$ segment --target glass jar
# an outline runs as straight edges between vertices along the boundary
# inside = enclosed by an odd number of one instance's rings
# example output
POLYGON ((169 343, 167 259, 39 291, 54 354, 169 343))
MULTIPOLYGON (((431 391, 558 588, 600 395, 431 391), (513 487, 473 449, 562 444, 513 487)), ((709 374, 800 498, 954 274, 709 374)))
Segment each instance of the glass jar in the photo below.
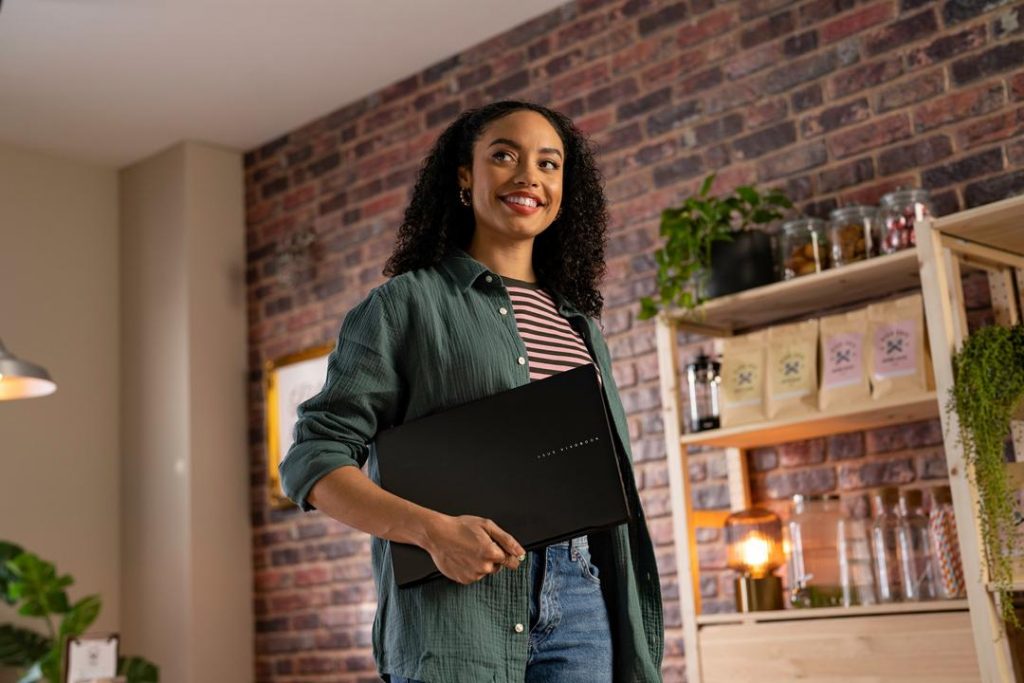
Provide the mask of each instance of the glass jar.
POLYGON ((915 224, 925 217, 933 215, 933 208, 928 191, 923 189, 893 191, 883 196, 880 202, 880 215, 882 224, 881 253, 888 254, 916 246, 915 224))
POLYGON ((879 255, 880 227, 878 216, 878 210, 873 207, 856 205, 836 209, 831 212, 829 224, 828 239, 831 245, 831 267, 838 267, 879 255))
POLYGON ((686 367, 689 410, 690 414, 689 425, 691 433, 718 428, 720 424, 719 415, 720 363, 710 359, 703 351, 686 367))
POLYGON ((929 531, 928 520, 923 513, 923 492, 918 489, 904 491, 900 497, 898 511, 903 523, 900 527, 898 548, 900 557, 901 579, 903 587, 903 599, 907 601, 933 600, 937 598, 937 588, 934 576, 933 561, 929 531))
MULTIPOLYGON (((866 517, 849 514, 839 519, 837 533, 839 572, 843 606, 866 605, 877 604, 877 599, 875 589, 870 541, 871 523, 866 517)), ((867 508, 867 500, 862 496, 855 500, 854 508, 867 508)))
POLYGON ((929 530, 932 547, 937 597, 947 599, 959 599, 965 597, 966 593, 955 519, 949 485, 932 488, 932 504, 929 513, 929 530))
POLYGON ((902 575, 900 563, 899 541, 904 523, 897 511, 899 503, 899 490, 894 487, 885 487, 875 491, 873 497, 875 512, 871 535, 875 580, 879 602, 884 603, 893 603, 902 601, 902 575))
POLYGON ((831 495, 809 496, 797 495, 793 497, 791 514, 788 522, 792 584, 790 588, 790 602, 795 607, 834 607, 844 605, 837 548, 837 533, 842 515, 838 496, 831 495))
POLYGON ((829 267, 829 247, 825 232, 825 222, 819 219, 806 217, 786 221, 782 226, 782 234, 780 240, 781 259, 784 279, 788 280, 799 276, 821 272, 829 267))

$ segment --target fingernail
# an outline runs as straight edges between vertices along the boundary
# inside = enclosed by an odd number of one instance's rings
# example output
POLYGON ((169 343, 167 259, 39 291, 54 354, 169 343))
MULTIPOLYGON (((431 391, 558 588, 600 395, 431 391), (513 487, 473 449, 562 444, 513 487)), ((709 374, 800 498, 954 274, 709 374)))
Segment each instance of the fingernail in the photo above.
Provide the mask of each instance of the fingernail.
POLYGON ((521 562, 525 561, 526 557, 526 553, 519 555, 517 559, 521 562))

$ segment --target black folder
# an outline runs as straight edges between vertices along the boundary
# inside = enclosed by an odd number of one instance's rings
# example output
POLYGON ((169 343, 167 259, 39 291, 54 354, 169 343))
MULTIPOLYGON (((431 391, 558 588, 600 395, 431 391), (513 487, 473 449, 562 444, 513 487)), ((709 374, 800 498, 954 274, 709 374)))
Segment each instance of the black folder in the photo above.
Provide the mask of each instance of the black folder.
MULTIPOLYGON (((605 399, 594 364, 589 364, 384 430, 375 439, 380 484, 385 490, 432 509, 454 516, 467 514, 490 518, 529 551, 626 522, 631 518, 605 399)), ((390 542, 391 560, 396 582, 401 588, 442 576, 426 550, 414 545, 390 542)))

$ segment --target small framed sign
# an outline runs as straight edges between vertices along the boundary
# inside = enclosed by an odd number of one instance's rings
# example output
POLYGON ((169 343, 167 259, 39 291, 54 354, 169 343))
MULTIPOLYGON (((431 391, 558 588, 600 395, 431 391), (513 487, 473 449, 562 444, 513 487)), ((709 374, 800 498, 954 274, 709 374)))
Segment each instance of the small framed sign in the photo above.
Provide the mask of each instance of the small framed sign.
POLYGON ((299 404, 319 392, 325 384, 328 356, 335 346, 331 343, 309 349, 265 363, 265 409, 268 495, 271 506, 277 508, 286 508, 295 505, 283 494, 278 470, 279 464, 286 455, 292 443, 293 428, 297 419, 297 408, 299 404))
POLYGON ((85 635, 67 640, 65 656, 65 683, 90 683, 96 679, 110 679, 117 675, 119 644, 119 637, 116 633, 102 635, 85 635))

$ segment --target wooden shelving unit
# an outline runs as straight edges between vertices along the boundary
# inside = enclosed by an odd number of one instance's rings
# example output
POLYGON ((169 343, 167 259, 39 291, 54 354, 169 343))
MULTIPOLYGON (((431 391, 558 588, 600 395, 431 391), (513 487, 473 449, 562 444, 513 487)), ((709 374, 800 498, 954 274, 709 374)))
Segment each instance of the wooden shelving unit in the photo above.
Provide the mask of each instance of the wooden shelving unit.
POLYGON ((680 440, 682 446, 702 445, 712 447, 731 447, 747 449, 798 440, 803 440, 831 434, 864 430, 938 417, 938 403, 934 391, 915 398, 880 401, 866 409, 860 408, 825 413, 799 418, 749 424, 683 435, 680 440))
POLYGON ((774 611, 701 615, 697 617, 697 623, 702 626, 716 624, 752 624, 774 622, 840 618, 851 618, 892 614, 911 614, 933 612, 962 612, 968 609, 967 600, 945 600, 943 601, 914 602, 839 608, 791 609, 774 611))
MULTIPOLYGON (((737 680, 737 668, 726 662, 728 637, 761 648, 793 669, 767 668, 757 680, 790 680, 807 677, 796 672, 823 666, 819 650, 853 637, 883 653, 881 660, 928 680, 976 680, 979 668, 986 683, 1014 681, 1005 636, 999 645, 1000 625, 994 622, 993 602, 983 583, 974 582, 966 600, 840 609, 788 610, 750 615, 701 614, 695 527, 721 524, 727 512, 692 510, 687 452, 692 445, 725 449, 732 511, 751 506, 745 449, 826 435, 861 430, 942 416, 946 437, 946 448, 967 576, 980 576, 980 553, 971 497, 959 452, 950 449, 951 433, 938 397, 946 395, 951 382, 950 353, 967 329, 961 295, 959 309, 948 283, 960 284, 952 249, 973 266, 991 269, 990 283, 1000 322, 1016 322, 1024 288, 1024 198, 1018 198, 919 225, 918 248, 716 299, 693 312, 670 310, 659 313, 656 328, 663 409, 688 680, 692 683, 737 680), (937 384, 936 391, 911 400, 879 402, 871 407, 684 435, 678 342, 680 331, 718 337, 814 314, 824 309, 864 303, 923 285, 937 384), (908 649, 890 657, 880 636, 902 640, 908 649), (940 279, 937 270, 955 268, 940 279)), ((846 672, 833 680, 875 679, 882 674, 863 658, 845 662, 846 672)))
MULTIPOLYGON (((1024 197, 1016 197, 926 222, 916 230, 926 315, 938 396, 946 396, 953 383, 952 356, 969 335, 960 274, 963 265, 983 269, 987 274, 996 324, 1014 325, 1024 316, 1024 197)), ((976 492, 970 483, 970 473, 958 439, 959 425, 957 415, 942 410, 941 415, 950 480, 965 577, 982 577, 966 584, 973 636, 982 680, 988 683, 1024 680, 1023 652, 1014 653, 994 595, 989 589, 988 568, 983 561, 980 525, 977 515, 976 492)), ((1012 429, 1015 459, 1024 462, 1024 425, 1019 420, 1012 429)), ((1014 588, 1024 591, 1024 583, 1018 582, 1014 588)))

